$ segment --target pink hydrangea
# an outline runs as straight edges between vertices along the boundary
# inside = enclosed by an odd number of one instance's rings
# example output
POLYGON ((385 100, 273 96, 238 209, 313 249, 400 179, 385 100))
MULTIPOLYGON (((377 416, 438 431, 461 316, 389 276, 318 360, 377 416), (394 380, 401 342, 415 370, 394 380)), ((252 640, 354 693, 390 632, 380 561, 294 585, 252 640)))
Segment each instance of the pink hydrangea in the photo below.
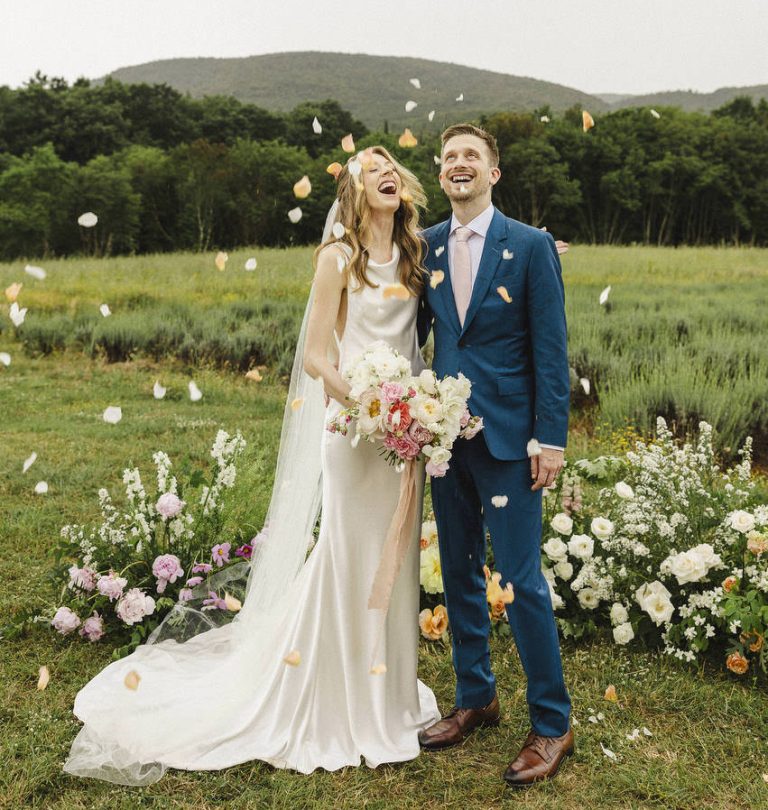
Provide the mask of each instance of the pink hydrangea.
POLYGON ((154 561, 152 567, 152 573, 157 579, 157 593, 163 593, 168 583, 174 583, 177 578, 184 575, 179 558, 176 555, 166 554, 157 557, 154 561))
POLYGON ((156 504, 156 510, 164 519, 168 519, 174 517, 180 513, 185 503, 176 494, 168 492, 161 495, 156 504))
POLYGON ((67 635, 76 629, 81 623, 79 618, 69 607, 63 606, 58 608, 50 624, 62 635, 67 635))
POLYGON ((101 616, 96 611, 91 616, 86 619, 79 631, 80 635, 84 636, 91 642, 97 641, 105 634, 103 620, 101 616))
POLYGON ((69 574, 70 578, 69 587, 77 587, 89 592, 93 590, 96 584, 97 572, 89 567, 80 568, 76 565, 69 567, 69 574))
POLYGON ((222 567, 225 563, 229 562, 229 553, 231 548, 231 544, 227 542, 220 544, 216 544, 212 549, 212 558, 218 567, 222 567))
POLYGON ((405 389, 402 384, 395 382, 384 382, 379 387, 380 392, 385 401, 391 404, 402 398, 405 393, 405 389))
POLYGON ((144 617, 153 613, 155 608, 155 602, 153 598, 147 595, 140 588, 132 588, 120 599, 116 606, 116 612, 118 616, 123 622, 129 626, 141 621, 144 617))
POLYGON ((99 593, 113 601, 120 598, 123 593, 123 589, 127 584, 127 579, 119 576, 114 571, 110 571, 109 575, 103 575, 98 580, 96 586, 99 593))
POLYGON ((400 458, 407 460, 415 459, 420 451, 420 446, 407 431, 406 433, 399 437, 392 433, 388 433, 383 442, 384 446, 396 452, 400 458))
POLYGON ((426 473, 432 477, 444 477, 449 467, 448 462, 443 462, 435 465, 432 461, 428 461, 426 465, 426 473))

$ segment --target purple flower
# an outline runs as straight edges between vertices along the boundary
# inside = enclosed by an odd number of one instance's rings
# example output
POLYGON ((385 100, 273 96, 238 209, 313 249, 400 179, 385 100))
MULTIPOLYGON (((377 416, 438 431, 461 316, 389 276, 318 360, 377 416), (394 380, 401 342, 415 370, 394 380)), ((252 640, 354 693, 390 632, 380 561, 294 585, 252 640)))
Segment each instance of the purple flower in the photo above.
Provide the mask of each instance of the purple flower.
POLYGON ((107 597, 112 601, 121 597, 123 592, 123 588, 127 585, 127 579, 116 575, 115 571, 110 571, 109 575, 103 575, 98 580, 96 586, 100 594, 107 597))
POLYGON ((185 585, 190 588, 199 585, 203 581, 203 577, 199 576, 195 576, 188 579, 185 585))
POLYGON ((81 623, 79 618, 69 607, 63 606, 58 608, 50 624, 62 635, 67 635, 78 627, 81 623))
POLYGON ((79 632, 83 636, 87 638, 91 642, 98 641, 105 633, 103 621, 102 617, 95 611, 90 617, 85 620, 79 632))
POLYGON ((211 609, 217 609, 226 610, 227 608, 225 600, 221 598, 213 591, 209 591, 209 598, 203 600, 203 605, 202 610, 211 609))
POLYGON ((77 587, 89 592, 93 590, 96 584, 97 572, 89 567, 78 568, 77 564, 69 568, 70 581, 68 587, 77 587))
POLYGON ((176 555, 166 554, 157 557, 153 562, 152 569, 153 574, 157 579, 157 593, 163 593, 168 583, 174 583, 178 577, 185 575, 179 559, 176 555))
POLYGON ((144 616, 149 615, 154 612, 155 606, 155 602, 153 598, 147 595, 138 588, 131 588, 119 601, 116 606, 116 612, 119 618, 127 625, 132 625, 142 620, 144 616))
POLYGON ((235 556, 241 557, 245 559, 250 559, 252 555, 253 547, 246 543, 239 547, 235 552, 235 556))
POLYGON ((161 495, 156 504, 157 511, 164 519, 168 519, 174 517, 180 513, 185 503, 176 494, 168 492, 161 495))
POLYGON ((184 588, 180 590, 178 598, 179 602, 184 602, 191 601, 193 597, 192 588, 184 588))
POLYGON ((210 563, 195 563, 192 568, 192 573, 210 573, 213 567, 210 563))
POLYGON ((229 555, 231 544, 227 542, 222 544, 216 544, 212 549, 212 558, 218 567, 222 567, 225 563, 229 562, 229 555))

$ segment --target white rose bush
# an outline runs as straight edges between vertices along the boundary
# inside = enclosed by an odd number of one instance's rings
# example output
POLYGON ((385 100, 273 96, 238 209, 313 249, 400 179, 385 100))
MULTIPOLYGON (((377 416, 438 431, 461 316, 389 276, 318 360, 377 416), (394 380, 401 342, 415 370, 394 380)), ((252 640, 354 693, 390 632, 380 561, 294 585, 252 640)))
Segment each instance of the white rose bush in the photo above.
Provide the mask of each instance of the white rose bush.
POLYGON ((65 525, 53 550, 56 563, 54 582, 58 583, 56 600, 49 612, 21 618, 15 625, 4 628, 6 637, 21 632, 29 622, 44 623, 60 634, 115 645, 114 658, 125 655, 141 643, 175 605, 181 603, 208 611, 230 610, 218 586, 226 582, 229 591, 243 587, 253 542, 239 542, 236 537, 223 538, 226 491, 233 487, 236 477, 236 462, 246 446, 242 435, 218 431, 210 453, 213 460, 208 478, 199 470, 191 471, 185 484, 171 474, 171 459, 161 450, 152 455, 156 470, 157 494, 148 495, 138 468, 124 469, 125 505, 119 510, 105 487, 98 490, 101 522, 93 526, 65 525))

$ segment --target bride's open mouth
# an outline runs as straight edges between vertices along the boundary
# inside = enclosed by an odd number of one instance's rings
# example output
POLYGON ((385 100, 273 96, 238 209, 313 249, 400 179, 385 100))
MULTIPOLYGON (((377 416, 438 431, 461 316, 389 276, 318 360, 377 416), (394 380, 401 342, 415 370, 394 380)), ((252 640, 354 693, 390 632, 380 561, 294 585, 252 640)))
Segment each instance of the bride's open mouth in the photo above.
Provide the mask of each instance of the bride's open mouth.
POLYGON ((395 196, 397 193, 397 185, 394 180, 384 180, 378 187, 378 191, 383 194, 395 196))

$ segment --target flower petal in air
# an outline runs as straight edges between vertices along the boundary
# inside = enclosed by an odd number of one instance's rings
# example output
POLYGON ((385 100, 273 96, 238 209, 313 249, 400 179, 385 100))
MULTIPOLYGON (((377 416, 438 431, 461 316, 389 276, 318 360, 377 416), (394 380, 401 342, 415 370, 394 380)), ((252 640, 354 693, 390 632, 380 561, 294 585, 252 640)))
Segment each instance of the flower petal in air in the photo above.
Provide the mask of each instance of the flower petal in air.
POLYGON ((609 285, 600 293, 599 300, 599 304, 604 305, 607 303, 611 289, 611 285, 609 285))
POLYGON ((511 303, 513 300, 509 295, 507 290, 505 286, 500 286, 497 288, 497 292, 502 299, 507 303, 511 303))
POLYGON ((463 92, 461 93, 460 93, 458 97, 455 98, 456 102, 463 102, 464 98, 464 96, 463 92))
POLYGON ((100 305, 99 310, 103 317, 108 317, 112 314, 110 309, 108 305, 107 304, 104 304, 100 305))
POLYGON ((6 352, 0 352, 0 363, 6 367, 10 365, 11 361, 11 355, 6 352))
POLYGON ((406 102, 405 106, 405 110, 406 112, 410 112, 415 109, 418 105, 417 102, 413 101, 414 100, 410 100, 406 102))
POLYGON ((341 143, 341 147, 345 152, 350 153, 355 152, 355 148, 354 139, 352 134, 348 134, 342 138, 341 143))
POLYGON ((412 78, 409 80, 411 85, 417 89, 421 89, 421 84, 419 79, 417 78, 412 78))
POLYGON ((308 176, 304 175, 301 179, 294 184, 293 189, 294 195, 299 199, 304 199, 308 197, 312 190, 312 186, 308 176))
POLYGON ((583 130, 585 133, 595 125, 594 120, 588 111, 584 110, 582 113, 582 118, 583 130))
POLYGON ((103 420, 110 424, 116 424, 122 419, 122 410, 120 406, 108 406, 103 412, 103 420))
POLYGON ((228 254, 224 252, 218 252, 215 258, 215 265, 219 271, 223 271, 225 269, 226 263, 228 260, 228 254))
POLYGON ((303 214, 300 207, 296 207, 288 211, 288 217, 292 224, 297 224, 301 219, 303 214))
POLYGON ((433 159, 435 165, 439 166, 443 165, 440 157, 434 154, 433 159))
POLYGON ((37 690, 42 692, 46 688, 49 682, 50 678, 50 674, 49 670, 47 666, 44 665, 39 667, 39 676, 37 684, 37 690))
POLYGON ((19 308, 19 307, 17 302, 13 302, 9 309, 9 316, 15 327, 19 326, 24 322, 28 309, 29 308, 19 308))
POLYGON ((444 271, 440 270, 436 270, 431 273, 430 278, 430 286, 432 289, 436 289, 438 285, 444 281, 445 275, 444 271))
POLYGON ((409 290, 401 283, 396 283, 387 286, 384 288, 382 296, 384 300, 388 300, 392 298, 403 301, 408 300, 410 296, 409 290))
POLYGON ((549 123, 550 121, 550 117, 546 115, 542 115, 540 118, 540 122, 543 123, 549 123))
POLYGON ((435 114, 435 110, 431 110, 428 115, 428 119, 431 123, 433 121, 435 114))
POLYGON ((203 394, 202 393, 194 381, 189 381, 188 385, 189 395, 192 402, 198 401, 202 398, 203 394))
POLYGON ((16 301, 18 295, 23 285, 22 283, 16 282, 5 289, 5 294, 8 301, 12 302, 16 301))
POLYGON ((655 109, 651 108, 649 111, 653 118, 657 119, 657 120, 661 118, 661 115, 655 109))
POLYGON ((333 162, 326 167, 326 172, 332 175, 334 179, 338 179, 338 177, 343 168, 341 164, 337 162, 333 162))
POLYGON ((591 388, 589 379, 585 378, 579 378, 579 382, 585 394, 589 396, 591 388))
POLYGON ((514 253, 511 251, 505 248, 502 253, 502 256, 504 260, 510 260, 514 257, 514 253))
POLYGON ((283 661, 287 664, 291 666, 298 667, 301 662, 301 656, 299 650, 293 650, 284 657, 283 661))
POLYGON ((37 459, 37 454, 34 450, 29 457, 24 461, 23 466, 22 472, 26 473, 28 470, 37 459))
POLYGON ((123 682, 126 688, 132 691, 136 691, 138 689, 141 677, 135 670, 130 670, 126 675, 123 682))
POLYGON ((312 128, 314 133, 318 135, 322 133, 322 126, 319 121, 315 115, 312 122, 312 128))
POLYGON ((98 223, 98 219, 97 215, 93 212, 88 211, 84 213, 79 216, 77 221, 80 226, 88 228, 94 227, 98 223))
POLYGON ((257 261, 255 257, 249 257, 246 261, 243 268, 247 271, 254 271, 257 267, 257 261))
POLYGON ((159 381, 156 380, 153 387, 153 395, 155 399, 163 399, 166 393, 166 388, 161 385, 159 381))
POLYGON ((35 266, 27 264, 24 269, 27 274, 39 280, 44 280, 46 277, 46 271, 42 268, 35 266))
POLYGON ((507 506, 508 502, 508 495, 496 495, 491 498, 491 502, 494 507, 499 508, 503 508, 507 506))
POLYGON ((335 222, 332 228, 332 232, 333 236, 337 239, 342 239, 346 232, 345 226, 340 222, 335 222))
POLYGON ((405 128, 403 134, 399 137, 398 142, 399 146, 403 148, 410 148, 415 147, 418 143, 418 141, 409 128, 405 128))

